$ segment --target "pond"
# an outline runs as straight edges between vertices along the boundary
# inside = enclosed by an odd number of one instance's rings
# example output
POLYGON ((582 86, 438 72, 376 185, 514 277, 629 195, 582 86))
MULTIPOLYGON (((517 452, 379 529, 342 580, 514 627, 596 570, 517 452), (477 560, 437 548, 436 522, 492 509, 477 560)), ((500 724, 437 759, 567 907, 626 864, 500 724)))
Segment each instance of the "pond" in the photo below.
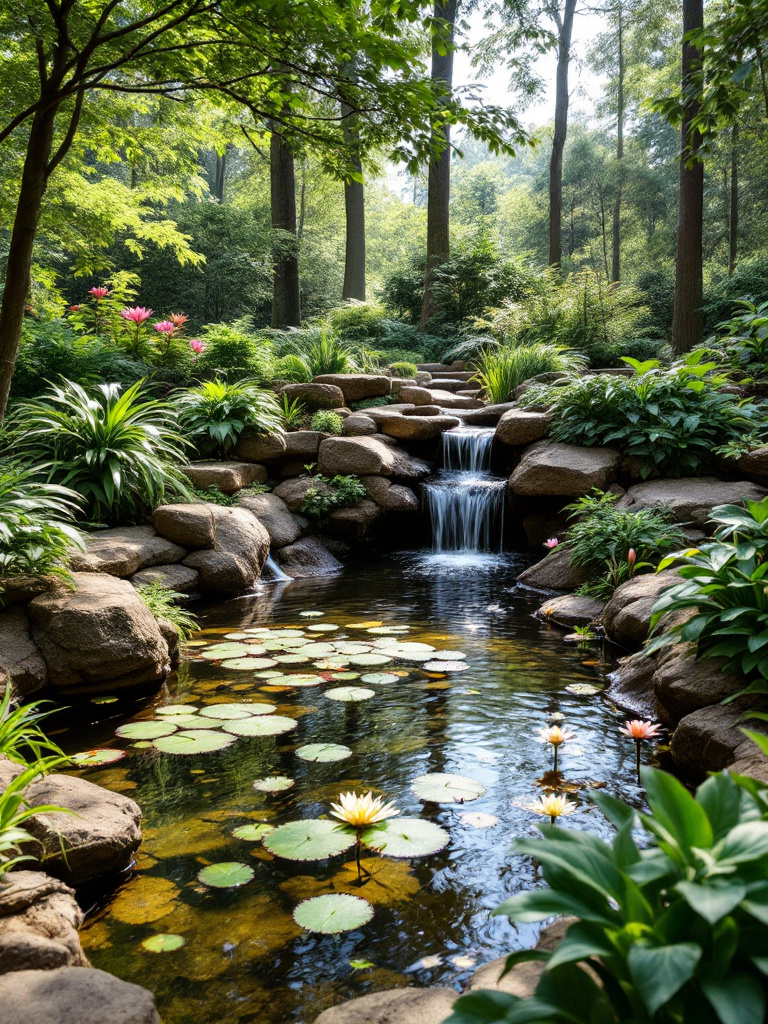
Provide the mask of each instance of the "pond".
MULTIPOLYGON (((514 585, 526 558, 515 555, 444 556, 407 552, 347 570, 337 577, 261 587, 260 594, 218 605, 200 614, 201 631, 187 649, 176 680, 151 704, 99 703, 78 709, 78 726, 63 737, 69 750, 109 745, 129 750, 126 760, 87 772, 85 777, 131 796, 143 807, 145 834, 135 876, 95 908, 81 934, 92 964, 153 990, 164 1024, 212 1024, 222 1020, 265 1024, 310 1023, 322 1009, 346 998, 393 986, 439 984, 460 987, 476 966, 536 939, 535 925, 518 929, 489 914, 502 899, 521 888, 540 884, 533 865, 510 850, 514 837, 534 835, 537 817, 522 806, 540 796, 551 779, 551 752, 536 732, 561 717, 577 737, 561 748, 560 767, 577 808, 566 824, 608 835, 609 827, 586 795, 595 786, 640 803, 633 775, 634 746, 617 732, 623 716, 605 700, 599 645, 565 644, 562 633, 531 617, 541 600, 514 585), (273 857, 258 839, 233 836, 240 827, 327 817, 342 790, 370 790, 395 804, 402 816, 436 823, 447 832, 445 848, 426 856, 400 860, 363 850, 361 885, 352 850, 326 860, 298 861, 273 857), (181 703, 203 710, 231 702, 276 704, 274 715, 295 720, 296 728, 279 735, 237 737, 226 749, 186 756, 159 751, 148 741, 115 738, 114 729, 128 722, 174 720, 159 709, 181 703), (369 923, 338 935, 310 933, 297 925, 291 915, 302 900, 335 891, 363 896, 375 911, 369 923), (428 773, 454 773, 482 784, 484 794, 468 803, 425 802, 410 788, 415 779, 428 773), (241 667, 238 647, 227 654, 230 667, 202 655, 221 642, 267 645, 266 660, 288 659, 258 670, 241 667), (197 879, 202 867, 223 861, 246 864, 252 880, 235 888, 212 888, 197 879), (304 761, 295 751, 309 744, 342 744, 352 752, 341 761, 304 761), (165 933, 182 936, 186 944, 170 952, 149 953, 141 942, 165 933), (366 689, 370 698, 357 702, 329 699, 326 692, 346 685, 366 689), (447 671, 439 656, 399 644, 427 644, 467 665, 464 671, 447 671), (278 792, 257 791, 253 781, 274 775, 295 780, 291 788, 278 792), (354 665, 361 644, 374 644, 387 663, 354 665), (341 645, 311 649, 312 661, 297 661, 306 642, 341 645), (317 685, 301 686, 310 674, 324 677, 317 685), (257 631, 229 641, 225 634, 257 631)), ((220 720, 210 730, 218 736, 233 720, 220 720)))

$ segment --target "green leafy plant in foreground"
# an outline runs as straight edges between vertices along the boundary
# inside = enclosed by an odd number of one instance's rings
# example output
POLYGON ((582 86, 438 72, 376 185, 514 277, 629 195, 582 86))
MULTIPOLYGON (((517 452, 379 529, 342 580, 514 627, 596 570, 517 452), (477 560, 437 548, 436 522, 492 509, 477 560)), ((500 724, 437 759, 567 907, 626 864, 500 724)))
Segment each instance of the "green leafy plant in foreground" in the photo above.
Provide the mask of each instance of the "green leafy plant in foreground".
POLYGON ((641 569, 655 567, 655 562, 683 542, 684 536, 680 528, 672 522, 673 514, 669 509, 658 507, 633 511, 617 507, 618 496, 609 492, 603 493, 595 490, 592 494, 581 498, 566 507, 571 523, 566 538, 565 545, 569 551, 571 564, 584 569, 589 573, 589 580, 579 588, 579 593, 608 600, 616 588, 641 569))
POLYGON ((472 380, 480 386, 491 403, 503 403, 508 401, 513 391, 522 383, 540 374, 550 372, 574 373, 586 366, 586 358, 575 352, 571 352, 560 346, 542 343, 527 345, 483 348, 475 358, 476 372, 472 380))
POLYGON ((329 410, 320 410, 313 415, 311 422, 312 430, 331 434, 339 436, 342 433, 344 422, 342 417, 338 414, 329 410))
POLYGON ((303 404, 297 399, 290 399, 287 394, 282 394, 279 400, 281 408, 281 414, 283 422, 286 427, 294 427, 299 425, 305 416, 305 410, 303 404))
POLYGON ((165 587, 159 579, 150 584, 142 584, 136 588, 138 595, 156 619, 164 619, 170 622, 175 628, 181 640, 186 640, 197 630, 198 626, 196 616, 180 607, 177 602, 185 596, 165 587))
POLYGON ((260 434, 283 434, 283 411, 274 393, 261 388, 257 382, 250 380, 228 383, 222 380, 206 381, 176 395, 181 427, 197 446, 201 453, 212 452, 224 458, 235 445, 246 428, 260 434))
POLYGON ((562 915, 578 917, 554 952, 532 949, 510 955, 506 968, 529 961, 542 961, 546 966, 533 996, 526 999, 498 991, 475 991, 458 999, 446 1024, 731 1024, 760 1024, 765 1018, 768 959, 768 788, 754 779, 721 773, 710 777, 693 796, 674 777, 655 769, 644 769, 643 777, 650 813, 642 813, 604 792, 590 796, 617 829, 612 843, 586 832, 541 825, 543 840, 517 841, 514 850, 536 860, 549 887, 520 893, 503 903, 494 913, 523 924, 562 915))
POLYGON ((765 376, 768 371, 768 301, 758 305, 746 299, 735 300, 735 307, 744 311, 725 321, 717 324, 715 329, 717 333, 706 341, 706 346, 722 348, 727 359, 733 367, 755 376, 765 376))
POLYGON ((58 745, 47 737, 40 724, 46 718, 56 712, 55 708, 49 711, 41 711, 44 702, 37 701, 16 707, 12 701, 12 684, 7 681, 0 703, 0 755, 16 763, 25 765, 44 762, 46 758, 54 758, 61 761, 67 760, 58 745))
POLYGON ((75 490, 83 499, 90 519, 113 523, 138 518, 149 509, 177 495, 189 496, 188 482, 178 466, 185 458, 185 441, 179 434, 173 406, 168 402, 146 397, 142 392, 143 380, 122 392, 118 384, 103 384, 90 391, 70 380, 52 387, 41 399, 20 402, 14 407, 12 421, 14 449, 33 463, 44 464, 49 480, 75 490))
POLYGON ((315 487, 307 491, 301 506, 301 512, 308 517, 320 521, 337 508, 357 506, 366 496, 366 491, 364 486, 357 476, 351 475, 337 475, 330 479, 317 474, 312 480, 325 486, 321 488, 315 487))

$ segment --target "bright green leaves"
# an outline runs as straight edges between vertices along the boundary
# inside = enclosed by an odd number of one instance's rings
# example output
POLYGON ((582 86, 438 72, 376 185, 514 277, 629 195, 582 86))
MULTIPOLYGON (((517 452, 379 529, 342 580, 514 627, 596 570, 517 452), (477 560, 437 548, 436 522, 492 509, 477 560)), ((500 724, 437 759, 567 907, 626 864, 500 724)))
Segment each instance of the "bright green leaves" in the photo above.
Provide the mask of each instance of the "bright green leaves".
POLYGON ((254 876, 254 870, 248 865, 237 862, 222 862, 209 865, 198 872, 198 880, 205 885, 215 888, 233 888, 241 886, 251 881, 254 876))
POLYGON ((355 834, 351 831, 346 831, 338 822, 322 819, 307 819, 281 825, 263 838, 263 844, 270 853, 289 860, 305 861, 318 860, 337 855, 349 850, 355 844, 355 834))
POLYGON ((373 907, 365 900, 359 897, 347 894, 340 893, 319 896, 303 901, 296 907, 293 916, 297 924, 309 931, 330 934, 353 930, 367 923, 372 919, 374 912, 373 907))
POLYGON ((411 819, 397 817, 366 829, 360 837, 363 844, 388 857, 403 858, 427 856, 438 852, 448 845, 450 834, 434 823, 415 818, 411 819))
POLYGON ((631 947, 627 956, 627 962, 635 987, 640 994, 650 1014, 654 1014, 680 990, 692 977, 702 954, 701 947, 693 943, 679 943, 670 946, 654 947, 637 944, 631 947))
POLYGON ((673 776, 658 770, 646 768, 641 775, 653 816, 644 816, 644 822, 648 828, 661 838, 687 855, 692 847, 712 847, 714 837, 711 825, 704 809, 673 776))

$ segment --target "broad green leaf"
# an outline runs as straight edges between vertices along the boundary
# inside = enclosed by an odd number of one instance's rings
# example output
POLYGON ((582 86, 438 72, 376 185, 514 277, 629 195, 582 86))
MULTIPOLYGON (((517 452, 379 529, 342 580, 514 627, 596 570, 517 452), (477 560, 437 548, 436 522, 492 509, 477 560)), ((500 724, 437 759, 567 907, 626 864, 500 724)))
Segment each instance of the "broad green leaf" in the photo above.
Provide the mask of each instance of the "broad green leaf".
POLYGON ((197 873, 198 880, 205 885, 216 888, 233 888, 246 884, 252 880, 255 873, 253 869, 247 865, 239 862, 221 862, 206 866, 197 873))
POLYGON ((346 852, 355 845, 356 838, 353 830, 346 830, 339 822, 323 819, 307 819, 281 825, 263 837, 262 843, 267 850, 277 856, 290 860, 305 861, 320 860, 346 852))
POLYGON ((559 965, 594 957, 609 956, 617 951, 606 937, 604 929, 582 922, 578 922, 570 926, 564 938, 558 945, 549 962, 548 969, 553 969, 559 965))
POLYGON ((711 775, 696 791, 695 799, 704 809, 709 819, 712 828, 715 841, 720 839, 739 822, 741 793, 739 788, 730 776, 722 772, 711 775))
POLYGON ((508 1012, 520 1002, 518 997, 503 992, 482 990, 471 992, 461 997, 454 1003, 451 1015, 445 1020, 444 1024, 503 1024, 509 1020, 508 1012))
POLYGON ((646 768, 641 775, 653 816, 643 816, 643 822, 657 834, 661 832, 667 841, 688 851, 693 847, 708 848, 713 844, 713 831, 703 807, 699 805, 679 781, 669 774, 656 769, 646 768))
POLYGON ((166 933, 156 934, 142 941, 141 947, 147 951, 157 953, 173 951, 184 946, 187 941, 181 936, 176 934, 166 933))
POLYGON ((630 948, 627 958, 628 965, 634 983, 650 1014, 654 1014, 666 1003, 692 978, 702 954, 701 947, 693 943, 681 943, 673 945, 658 947, 636 944, 630 948))
POLYGON ((296 907, 293 916, 297 924, 308 931, 326 934, 333 934, 357 929, 370 921, 375 913, 370 903, 360 897, 342 893, 319 896, 303 901, 296 907))
POLYGON ((387 857, 404 858, 425 856, 433 854, 443 849, 450 841, 449 833, 434 823, 416 818, 406 818, 396 817, 365 830, 361 835, 362 843, 387 857))
POLYGON ((745 884, 737 882, 723 882, 711 881, 706 884, 698 884, 691 882, 681 882, 676 886, 677 890, 684 898, 691 908, 707 920, 710 924, 714 924, 738 906, 745 897, 747 892, 745 884))
POLYGON ((411 787, 412 792, 422 800, 436 803, 463 803, 472 801, 485 794, 485 787, 480 783, 470 778, 448 773, 431 773, 420 776, 413 780, 411 787))
POLYGON ((716 1012, 722 1024, 763 1024, 765 1019, 766 1003, 765 987, 752 975, 744 973, 736 973, 723 978, 706 977, 702 979, 701 987, 704 994, 716 1012))

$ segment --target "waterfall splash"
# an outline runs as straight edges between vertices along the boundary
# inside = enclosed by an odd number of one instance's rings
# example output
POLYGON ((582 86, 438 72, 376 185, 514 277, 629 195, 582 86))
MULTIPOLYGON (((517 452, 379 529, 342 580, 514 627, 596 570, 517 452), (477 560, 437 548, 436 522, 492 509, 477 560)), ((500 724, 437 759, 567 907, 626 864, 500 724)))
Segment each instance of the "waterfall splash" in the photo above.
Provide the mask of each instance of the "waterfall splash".
POLYGON ((431 517, 433 538, 433 550, 438 553, 456 553, 467 554, 501 551, 503 536, 503 516, 506 481, 492 476, 490 470, 491 450, 494 434, 494 428, 459 427, 442 434, 442 470, 435 480, 425 485, 425 503, 431 517))
POLYGON ((262 582, 282 582, 291 580, 293 578, 285 573, 280 567, 274 559, 271 554, 268 554, 262 572, 262 582))

